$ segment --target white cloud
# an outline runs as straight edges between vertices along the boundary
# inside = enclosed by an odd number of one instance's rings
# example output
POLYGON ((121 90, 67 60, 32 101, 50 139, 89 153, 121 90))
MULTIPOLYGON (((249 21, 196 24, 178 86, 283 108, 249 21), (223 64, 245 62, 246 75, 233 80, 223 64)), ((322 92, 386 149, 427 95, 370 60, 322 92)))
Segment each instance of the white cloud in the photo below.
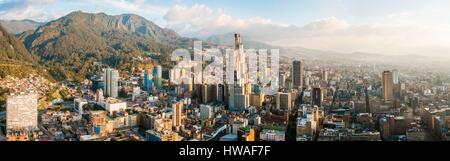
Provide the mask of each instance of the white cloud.
POLYGON ((88 0, 77 0, 79 1, 66 0, 0 0, 0 19, 12 20, 29 19, 40 21, 47 21, 55 19, 65 15, 72 11, 80 10, 87 12, 104 12, 111 14, 134 13, 145 17, 152 20, 161 21, 156 18, 161 17, 168 11, 168 7, 152 4, 145 0, 94 0, 96 1, 88 0))
POLYGON ((12 20, 17 19, 33 19, 39 21, 44 21, 50 19, 55 18, 55 14, 51 11, 45 10, 42 8, 45 6, 51 5, 57 2, 57 0, 16 0, 12 1, 0 1, 0 19, 12 20))
POLYGON ((268 25, 275 24, 270 20, 259 17, 256 17, 252 19, 246 20, 232 17, 226 14, 220 9, 215 11, 208 7, 204 5, 199 5, 197 4, 190 7, 180 5, 176 5, 169 10, 164 17, 164 18, 168 23, 167 27, 171 28, 179 32, 188 36, 194 36, 201 37, 216 34, 221 34, 226 33, 233 32, 237 30, 244 30, 257 25, 268 25))
POLYGON ((423 51, 428 51, 441 52, 438 54, 448 54, 446 49, 450 49, 450 30, 442 25, 443 22, 435 21, 439 18, 447 17, 449 16, 437 15, 443 12, 436 12, 432 15, 427 15, 423 13, 418 13, 404 12, 387 15, 385 20, 376 24, 355 25, 336 17, 330 17, 317 20, 303 26, 297 26, 275 23, 270 20, 258 17, 250 19, 245 19, 235 18, 228 15, 221 10, 214 10, 204 5, 195 5, 190 7, 177 5, 171 8, 164 17, 168 22, 168 27, 173 29, 183 35, 192 36, 204 37, 216 34, 223 34, 233 32, 240 32, 256 40, 282 46, 299 46, 307 48, 345 52, 369 52, 385 54, 429 54, 423 51))

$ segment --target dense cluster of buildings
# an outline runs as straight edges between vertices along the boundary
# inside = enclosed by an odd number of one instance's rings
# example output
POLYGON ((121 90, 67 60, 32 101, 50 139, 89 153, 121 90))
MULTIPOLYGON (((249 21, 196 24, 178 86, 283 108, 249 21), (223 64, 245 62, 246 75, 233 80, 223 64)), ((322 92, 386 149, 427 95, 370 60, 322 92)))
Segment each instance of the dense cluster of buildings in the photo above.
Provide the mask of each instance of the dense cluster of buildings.
MULTIPOLYGON (((342 65, 330 63, 322 65, 314 60, 295 60, 291 62, 282 62, 278 69, 276 62, 256 70, 250 65, 251 59, 246 53, 240 35, 236 33, 234 51, 225 55, 226 59, 223 63, 223 71, 214 73, 223 76, 218 81, 202 73, 191 73, 191 68, 202 67, 202 63, 188 63, 181 61, 177 68, 165 69, 159 65, 134 69, 130 77, 120 77, 119 71, 111 68, 105 68, 77 88, 78 92, 74 99, 61 109, 53 109, 37 110, 38 98, 36 92, 18 93, 10 96, 7 101, 6 134, 7 140, 52 140, 85 141, 103 140, 166 141, 345 141, 448 140, 450 133, 449 83, 437 82, 425 72, 392 70, 384 66, 354 64, 342 65), (252 72, 257 72, 256 76, 276 74, 280 77, 267 84, 278 84, 276 92, 267 92, 266 85, 258 78, 255 83, 252 79, 252 72)), ((258 60, 265 56, 269 57, 274 55, 258 53, 258 60)))

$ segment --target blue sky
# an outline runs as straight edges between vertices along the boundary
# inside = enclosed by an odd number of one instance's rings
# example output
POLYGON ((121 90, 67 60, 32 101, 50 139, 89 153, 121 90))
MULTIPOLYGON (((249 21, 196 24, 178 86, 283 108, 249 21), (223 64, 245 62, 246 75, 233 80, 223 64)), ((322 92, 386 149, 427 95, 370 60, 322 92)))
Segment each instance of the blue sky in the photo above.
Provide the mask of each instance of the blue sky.
POLYGON ((417 54, 431 51, 449 55, 450 47, 450 1, 446 0, 311 0, 76 0, 0 0, 0 19, 30 19, 40 21, 49 21, 65 15, 72 11, 79 10, 96 13, 100 12, 115 15, 126 13, 133 13, 143 16, 161 26, 173 29, 184 36, 197 37, 206 37, 212 35, 240 32, 260 41, 282 46, 300 46, 309 48, 347 52, 354 52, 358 51, 378 53, 401 54, 417 54))
MULTIPOLYGON (((55 12, 55 17, 59 13, 69 12, 73 10, 80 10, 92 12, 104 12, 112 14, 118 14, 131 12, 133 11, 123 8, 110 6, 110 2, 117 2, 117 4, 124 4, 143 3, 161 8, 161 10, 151 14, 142 15, 150 19, 157 19, 174 5, 184 5, 191 6, 197 4, 203 4, 215 10, 221 9, 226 13, 234 17, 244 18, 259 17, 267 18, 279 23, 299 25, 304 25, 314 20, 332 16, 345 19, 354 23, 368 23, 376 21, 390 14, 412 10, 418 10, 426 8, 439 8, 450 5, 450 2, 446 0, 429 0, 425 1, 421 0, 347 0, 98 0, 90 1, 82 0, 78 1, 64 0, 0 0, 0 13, 16 9, 21 10, 20 6, 38 6, 40 8, 55 12)), ((31 14, 29 18, 44 21, 49 18, 45 17, 33 17, 31 14)), ((15 17, 13 16, 9 17, 0 17, 3 19, 10 19, 15 17)))

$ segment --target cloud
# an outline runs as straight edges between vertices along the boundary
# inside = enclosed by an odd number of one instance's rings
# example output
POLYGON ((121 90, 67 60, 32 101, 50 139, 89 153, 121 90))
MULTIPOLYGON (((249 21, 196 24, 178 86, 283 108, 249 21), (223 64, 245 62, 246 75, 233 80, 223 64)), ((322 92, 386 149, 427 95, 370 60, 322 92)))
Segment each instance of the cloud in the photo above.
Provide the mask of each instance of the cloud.
POLYGON ((40 21, 49 21, 58 18, 76 10, 81 10, 87 12, 104 12, 110 14, 135 13, 148 18, 149 19, 154 19, 158 17, 162 17, 167 11, 168 7, 150 3, 152 2, 145 0, 94 0, 96 1, 88 0, 79 0, 75 1, 69 0, 0 0, 0 19, 13 20, 30 19, 40 21))
POLYGON ((181 5, 175 5, 165 14, 164 18, 168 23, 167 27, 171 28, 183 34, 200 37, 205 36, 216 34, 226 33, 231 32, 238 30, 244 30, 252 26, 261 25, 270 25, 274 23, 270 20, 259 17, 256 17, 252 19, 246 20, 232 17, 226 14, 220 9, 215 11, 208 7, 204 5, 197 4, 190 7, 185 6, 181 5))
POLYGON ((55 17, 54 13, 43 9, 44 6, 51 5, 57 2, 57 0, 2 0, 4 1, 0 1, 0 19, 12 20, 13 19, 32 19, 40 21, 47 20, 55 17))
POLYGON ((30 19, 40 21, 48 21, 65 15, 74 10, 82 10, 88 12, 103 12, 110 14, 134 13, 145 17, 164 27, 170 28, 185 36, 203 38, 213 35, 225 34, 239 32, 255 40, 281 46, 291 47, 298 46, 307 48, 345 52, 369 52, 391 54, 421 54, 431 51, 448 55, 450 44, 450 15, 446 6, 426 8, 421 10, 405 11, 387 14, 377 22, 364 24, 355 24, 339 17, 331 16, 316 20, 302 26, 282 24, 263 17, 241 18, 234 17, 226 13, 221 9, 213 9, 205 5, 197 4, 190 6, 183 5, 165 6, 150 0, 81 0, 77 1, 67 0, 0 0, 0 19, 30 19))
POLYGON ((432 15, 428 12, 419 13, 407 12, 396 13, 387 15, 385 20, 377 23, 367 24, 352 24, 345 20, 332 16, 314 21, 303 26, 287 25, 273 22, 271 20, 258 17, 247 19, 242 19, 233 17, 225 13, 220 9, 214 10, 204 5, 197 4, 190 7, 186 6, 177 5, 171 8, 164 17, 168 24, 167 27, 171 28, 185 36, 195 36, 201 38, 217 34, 224 34, 234 32, 239 32, 255 40, 286 47, 294 47, 298 46, 307 48, 336 51, 341 52, 368 52, 384 54, 429 54, 423 51, 431 51, 440 52, 440 54, 447 54, 450 47, 450 30, 442 25, 443 22, 436 21, 436 17, 443 18, 442 12, 436 12, 432 15))

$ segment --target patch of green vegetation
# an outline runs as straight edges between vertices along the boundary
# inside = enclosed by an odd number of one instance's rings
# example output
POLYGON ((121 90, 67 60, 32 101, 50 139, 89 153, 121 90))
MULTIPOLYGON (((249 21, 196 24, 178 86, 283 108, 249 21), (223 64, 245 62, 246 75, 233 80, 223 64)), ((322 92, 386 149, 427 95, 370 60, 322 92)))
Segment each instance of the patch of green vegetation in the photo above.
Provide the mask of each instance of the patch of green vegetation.
POLYGON ((240 128, 244 131, 250 131, 251 128, 248 126, 244 126, 246 127, 242 127, 240 128))
POLYGON ((261 128, 265 129, 274 130, 281 131, 285 131, 286 129, 286 127, 284 126, 272 124, 266 124, 261 126, 263 127, 261 128))

